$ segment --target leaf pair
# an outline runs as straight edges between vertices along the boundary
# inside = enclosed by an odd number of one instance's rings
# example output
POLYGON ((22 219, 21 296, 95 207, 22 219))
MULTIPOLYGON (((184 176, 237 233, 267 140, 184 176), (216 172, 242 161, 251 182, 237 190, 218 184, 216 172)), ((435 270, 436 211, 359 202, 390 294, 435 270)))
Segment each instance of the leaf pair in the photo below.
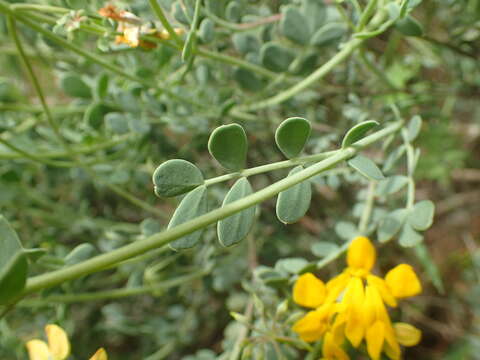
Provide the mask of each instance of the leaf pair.
POLYGON ((395 210, 386 216, 380 223, 377 230, 377 237, 380 242, 387 242, 399 233, 399 244, 404 247, 412 247, 417 245, 423 241, 423 235, 418 232, 421 231, 425 231, 432 225, 435 208, 433 203, 428 200, 424 200, 417 203, 410 209, 399 209, 395 210))

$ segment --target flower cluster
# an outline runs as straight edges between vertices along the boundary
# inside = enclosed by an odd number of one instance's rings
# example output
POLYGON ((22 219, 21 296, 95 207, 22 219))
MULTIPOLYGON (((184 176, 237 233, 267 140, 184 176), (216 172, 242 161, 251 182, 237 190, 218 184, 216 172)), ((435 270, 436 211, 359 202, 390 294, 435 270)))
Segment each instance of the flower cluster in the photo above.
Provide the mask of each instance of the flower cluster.
POLYGON ((371 273, 376 259, 376 250, 367 237, 356 237, 350 244, 347 254, 347 266, 343 272, 325 284, 311 273, 304 274, 297 279, 293 291, 293 298, 296 303, 304 307, 313 309, 294 324, 293 329, 304 341, 311 342, 323 339, 323 358, 330 360, 348 360, 349 358, 343 347, 347 340, 356 349, 365 341, 367 352, 371 359, 379 360, 383 351, 391 360, 401 359, 401 346, 414 346, 420 341, 421 331, 406 323, 392 323, 387 310, 386 306, 397 307, 397 300, 417 295, 421 292, 421 285, 412 267, 406 264, 400 264, 388 272, 384 279, 371 273))
MULTIPOLYGON (((118 22, 117 31, 120 34, 116 36, 115 42, 118 44, 125 44, 131 47, 141 47, 147 49, 151 49, 156 47, 155 43, 149 41, 141 40, 141 36, 146 35, 156 37, 162 40, 166 40, 170 39, 170 34, 164 29, 160 30, 151 27, 150 23, 145 23, 133 13, 123 10, 118 9, 112 5, 107 5, 99 10, 98 12, 102 17, 109 18, 118 22)), ((181 28, 175 28, 174 30, 177 35, 182 35, 185 31, 181 28)))
MULTIPOLYGON (((53 324, 49 324, 45 328, 48 343, 38 339, 31 340, 26 343, 28 354, 30 360, 66 360, 70 354, 71 346, 67 335, 61 327, 53 324)), ((89 360, 108 360, 106 351, 101 347, 89 360)))

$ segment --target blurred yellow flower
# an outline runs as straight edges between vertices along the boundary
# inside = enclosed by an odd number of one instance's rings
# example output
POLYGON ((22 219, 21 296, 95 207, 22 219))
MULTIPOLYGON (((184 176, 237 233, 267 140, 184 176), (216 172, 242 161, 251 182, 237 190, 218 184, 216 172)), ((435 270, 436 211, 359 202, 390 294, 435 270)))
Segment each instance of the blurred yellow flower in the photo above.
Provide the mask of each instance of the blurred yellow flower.
MULTIPOLYGON (((62 328, 54 324, 50 324, 45 327, 47 342, 37 339, 31 340, 26 343, 26 346, 30 360, 66 360, 70 354, 71 348, 67 334, 62 328)), ((108 360, 106 351, 101 347, 89 360, 108 360)))
POLYGON ((302 274, 294 284, 293 299, 299 305, 313 309, 293 325, 292 330, 299 334, 301 339, 308 342, 317 341, 323 337, 323 355, 325 359, 338 359, 342 360, 350 358, 341 348, 346 339, 356 349, 364 340, 368 354, 372 360, 379 360, 383 352, 392 360, 400 359, 401 355, 400 345, 413 346, 420 342, 421 332, 411 325, 403 323, 392 324, 386 306, 397 307, 397 300, 417 295, 421 292, 421 284, 412 267, 406 264, 401 264, 389 271, 384 279, 371 273, 376 260, 376 250, 369 239, 362 236, 353 239, 347 252, 347 266, 342 273, 332 279, 325 284, 311 273, 302 274))
MULTIPOLYGON (((151 49, 157 46, 154 42, 141 40, 141 36, 148 35, 156 37, 163 40, 167 40, 170 39, 170 34, 165 29, 159 30, 151 27, 149 23, 144 23, 141 18, 130 12, 124 10, 120 10, 113 5, 110 4, 98 10, 98 12, 101 16, 112 19, 118 22, 118 25, 116 31, 121 34, 117 35, 115 39, 116 44, 125 44, 133 48, 140 47, 147 49, 151 49)), ((185 34, 183 28, 175 28, 174 30, 177 35, 185 34)))

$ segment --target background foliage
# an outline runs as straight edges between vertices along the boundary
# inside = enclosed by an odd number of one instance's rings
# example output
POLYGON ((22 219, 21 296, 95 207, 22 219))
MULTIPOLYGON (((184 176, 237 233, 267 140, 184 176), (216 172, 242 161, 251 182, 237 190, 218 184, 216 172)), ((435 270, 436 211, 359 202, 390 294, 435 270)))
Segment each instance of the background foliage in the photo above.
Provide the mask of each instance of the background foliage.
MULTIPOLYGON (((430 199, 436 204, 435 223, 425 234, 426 252, 404 248, 394 243, 381 247, 380 268, 385 269, 405 258, 421 271, 425 292, 403 310, 403 316, 424 330, 424 341, 408 353, 407 358, 474 359, 480 348, 478 335, 480 262, 480 220, 478 184, 480 180, 479 66, 480 0, 434 0, 421 2, 411 13, 423 27, 423 36, 407 36, 397 27, 370 39, 320 81, 282 102, 259 108, 262 99, 269 98, 302 81, 336 54, 351 32, 348 23, 358 21, 357 1, 205 1, 199 19, 196 48, 183 50, 171 39, 154 41, 151 49, 115 43, 116 23, 97 14, 104 1, 65 0, 32 2, 41 8, 16 8, 41 30, 17 21, 18 36, 45 95, 53 118, 69 148, 65 148, 46 116, 7 26, 6 5, 27 5, 22 2, 2 2, 0 22, 0 199, 1 213, 8 219, 27 248, 42 248, 47 252, 30 263, 31 275, 62 267, 142 239, 165 228, 178 202, 174 199, 160 199, 154 196, 151 176, 157 166, 170 158, 181 158, 198 165, 206 179, 226 173, 208 156, 207 141, 214 127, 234 122, 242 123, 248 137, 247 168, 285 159, 275 145, 274 130, 283 119, 296 115, 309 119, 313 129, 305 150, 312 154, 337 148, 347 130, 361 121, 375 119, 383 125, 394 118, 388 104, 394 101, 407 119, 418 113, 423 119, 422 130, 415 143, 422 151, 416 172, 417 200, 430 199), (68 46, 61 46, 40 29, 67 40, 68 46)), ((112 359, 199 359, 232 358, 246 329, 228 313, 240 312, 269 328, 284 323, 294 310, 281 301, 289 297, 288 278, 307 262, 317 261, 329 251, 324 244, 341 245, 349 236, 349 224, 358 221, 358 206, 365 200, 367 183, 343 166, 326 177, 315 178, 312 203, 305 217, 293 225, 284 226, 275 217, 275 201, 269 200, 260 206, 251 235, 236 247, 224 248, 219 245, 214 227, 207 228, 198 247, 177 253, 163 247, 111 269, 43 291, 40 297, 26 299, 0 321, 0 355, 1 359, 26 358, 23 341, 40 335, 46 322, 60 322, 71 335, 76 358, 85 358, 101 345, 107 348, 112 359), (85 298, 68 294, 88 293, 85 298), (134 297, 131 290, 144 289, 134 297)), ((188 30, 193 19, 194 1, 163 1, 158 1, 175 27, 188 30)), ((256 351, 265 351, 266 358, 277 358, 276 351, 293 360, 301 353, 275 339, 250 334, 256 351)), ((112 2, 160 28, 156 15, 147 1, 112 2)), ((259 189, 288 175, 287 169, 251 178, 253 189, 259 189)), ((220 206, 229 187, 220 184, 209 191, 210 209, 220 206)), ((336 274, 342 265, 334 262, 321 271, 326 275, 336 274)), ((366 155, 380 163, 381 147, 367 150, 366 155)), ((388 201, 396 208, 404 199, 397 194, 388 201)))

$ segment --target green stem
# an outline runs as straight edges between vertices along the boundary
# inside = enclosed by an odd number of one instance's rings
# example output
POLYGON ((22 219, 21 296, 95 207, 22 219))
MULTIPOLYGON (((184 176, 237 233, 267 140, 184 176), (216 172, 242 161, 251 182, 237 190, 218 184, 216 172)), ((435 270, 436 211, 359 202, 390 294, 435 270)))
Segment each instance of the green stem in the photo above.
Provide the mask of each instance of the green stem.
POLYGON ((162 284, 156 285, 127 288, 102 291, 87 293, 83 293, 60 295, 54 295, 39 299, 30 299, 25 301, 21 306, 50 306, 54 303, 71 303, 119 299, 132 296, 136 296, 154 293, 167 290, 167 289, 172 288, 202 277, 206 275, 206 272, 195 272, 195 273, 164 281, 162 284))
POLYGON ((297 165, 320 161, 329 157, 336 153, 337 151, 328 152, 312 155, 297 158, 273 163, 265 165, 258 166, 253 168, 245 169, 241 171, 223 175, 213 178, 209 179, 204 182, 204 185, 208 186, 222 182, 234 179, 241 177, 246 177, 272 171, 295 166, 297 165))
MULTIPOLYGON (((49 160, 29 153, 19 148, 5 140, 0 137, 0 144, 2 144, 18 154, 19 156, 15 158, 21 158, 21 157, 50 166, 61 167, 70 167, 75 166, 75 163, 63 161, 59 161, 49 160)), ((2 154, 0 154, 0 158, 3 158, 2 154)))
MULTIPOLYGON (((10 144, 5 144, 6 140, 1 138, 0 137, 0 142, 4 143, 4 145, 10 148, 17 153, 4 153, 0 152, 0 159, 19 159, 23 157, 29 158, 33 160, 41 162, 43 158, 44 159, 57 158, 62 158, 70 155, 64 151, 58 151, 46 152, 44 153, 35 151, 35 155, 27 153, 16 147, 10 144)), ((118 137, 118 138, 107 141, 87 147, 82 147, 72 148, 75 153, 80 154, 87 154, 106 149, 122 143, 129 139, 133 134, 126 134, 118 137)), ((64 167, 69 163, 67 162, 58 162, 54 163, 47 163, 50 165, 64 167)))
POLYGON ((60 7, 44 5, 34 4, 11 4, 11 9, 15 11, 30 11, 30 10, 43 12, 52 13, 56 13, 65 14, 70 12, 71 10, 69 9, 60 7))
POLYGON ((364 41, 364 39, 354 38, 347 42, 339 52, 317 70, 307 77, 295 85, 270 98, 252 104, 240 106, 236 109, 244 111, 256 110, 265 108, 279 104, 289 99, 315 83, 321 79, 342 62, 358 48, 364 41))
POLYGON ((397 122, 375 133, 370 135, 355 143, 355 147, 351 147, 339 150, 333 155, 297 173, 268 186, 257 192, 234 202, 165 231, 151 236, 144 240, 140 240, 109 252, 68 267, 28 279, 26 286, 21 296, 33 293, 42 289, 49 288, 76 278, 100 271, 115 264, 162 246, 193 232, 206 227, 218 221, 264 201, 293 186, 306 180, 352 157, 361 149, 399 130, 404 122, 397 122))
POLYGON ((68 146, 63 139, 60 133, 60 130, 58 125, 54 119, 52 114, 48 106, 44 95, 38 80, 28 59, 23 49, 23 47, 17 33, 15 21, 10 15, 7 19, 7 25, 9 32, 12 37, 17 48, 19 54, 27 70, 30 79, 40 100, 43 110, 45 113, 48 122, 50 126, 61 143, 68 152, 69 150, 68 146))
POLYGON ((127 200, 133 204, 163 219, 167 219, 168 218, 167 214, 163 211, 157 208, 129 193, 116 185, 105 182, 101 183, 106 186, 113 192, 127 200))
POLYGON ((372 16, 376 9, 378 0, 370 0, 366 7, 361 16, 358 24, 357 29, 358 32, 363 30, 372 16))
POLYGON ((361 218, 358 226, 358 230, 361 234, 366 235, 366 233, 372 212, 375 196, 376 181, 370 181, 368 189, 367 197, 365 203, 361 218))
POLYGON ((153 10, 155 14, 163 26, 167 31, 170 35, 170 36, 179 46, 183 46, 183 42, 182 40, 177 34, 173 28, 170 24, 164 13, 162 9, 158 3, 157 0, 149 0, 149 3, 153 10))
MULTIPOLYGON (((20 104, 14 103, 16 104, 0 104, 0 111, 19 111, 33 113, 40 113, 44 110, 41 106, 26 104, 20 104)), ((61 105, 54 107, 50 106, 51 111, 56 113, 63 114, 80 114, 86 111, 86 106, 65 106, 61 105)))

